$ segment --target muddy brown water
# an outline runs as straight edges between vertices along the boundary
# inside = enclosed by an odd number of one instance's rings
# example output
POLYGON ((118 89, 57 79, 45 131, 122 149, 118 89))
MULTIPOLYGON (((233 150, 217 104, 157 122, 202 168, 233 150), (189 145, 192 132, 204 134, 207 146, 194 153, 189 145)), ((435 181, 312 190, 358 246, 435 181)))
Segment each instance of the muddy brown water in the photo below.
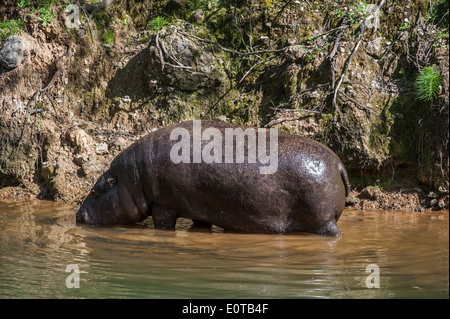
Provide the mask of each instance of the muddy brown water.
POLYGON ((39 201, 22 202, 0 202, 0 298, 449 298, 449 212, 345 211, 338 223, 344 235, 338 239, 305 234, 271 235, 232 233, 216 228, 209 230, 195 230, 190 227, 191 221, 179 220, 176 231, 155 230, 150 220, 146 225, 129 227, 94 227, 75 224, 74 208, 51 202, 39 201), (79 276, 79 288, 68 288, 76 283, 75 276, 79 276), (78 275, 73 270, 67 265, 75 265, 79 271, 78 275))

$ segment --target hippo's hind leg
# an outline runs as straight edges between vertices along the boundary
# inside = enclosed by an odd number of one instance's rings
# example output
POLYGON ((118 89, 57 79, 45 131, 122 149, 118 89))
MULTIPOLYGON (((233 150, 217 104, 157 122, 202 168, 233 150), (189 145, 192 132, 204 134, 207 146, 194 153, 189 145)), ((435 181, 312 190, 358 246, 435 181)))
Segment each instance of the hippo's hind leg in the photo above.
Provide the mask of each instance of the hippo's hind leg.
POLYGON ((175 210, 166 206, 153 202, 152 205, 152 216, 155 227, 155 228, 160 229, 175 229, 176 221, 179 216, 178 212, 175 210))

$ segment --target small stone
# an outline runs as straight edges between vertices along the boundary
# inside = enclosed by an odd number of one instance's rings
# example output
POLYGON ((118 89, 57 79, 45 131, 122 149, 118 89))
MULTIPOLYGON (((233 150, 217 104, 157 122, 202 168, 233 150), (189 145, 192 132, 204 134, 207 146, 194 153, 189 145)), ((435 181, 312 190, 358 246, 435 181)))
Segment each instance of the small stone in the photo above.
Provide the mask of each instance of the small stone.
POLYGON ((437 199, 433 199, 430 201, 430 205, 432 206, 436 206, 438 204, 438 200, 437 199))
POLYGON ((373 40, 368 42, 366 46, 366 50, 368 54, 376 58, 380 58, 381 56, 382 50, 382 38, 380 37, 378 37, 373 40))
POLYGON ((299 60, 304 57, 305 52, 303 48, 301 46, 297 45, 293 45, 286 48, 286 49, 284 52, 284 58, 285 58, 287 62, 295 62, 299 60))
POLYGON ((22 63, 24 54, 23 44, 21 38, 16 35, 11 35, 13 36, 8 37, 4 43, 0 47, 0 66, 7 70, 11 70, 18 67, 22 63))
POLYGON ((224 115, 220 115, 215 118, 219 121, 226 122, 228 121, 228 118, 224 115))
POLYGON ((372 186, 368 186, 361 191, 360 197, 370 199, 375 199, 381 196, 381 192, 379 188, 377 187, 372 186))
POLYGON ((126 139, 120 136, 116 138, 113 144, 116 147, 120 150, 122 150, 126 148, 127 144, 127 143, 126 139))
POLYGON ((106 81, 102 81, 101 80, 100 85, 103 89, 106 89, 108 87, 108 83, 106 81))
POLYGON ((90 145, 92 145, 92 138, 82 129, 77 127, 73 127, 67 131, 66 135, 69 141, 74 147, 78 147, 79 151, 81 152, 89 149, 90 145))
POLYGON ((123 103, 130 103, 131 102, 131 98, 128 96, 124 96, 122 99, 123 103))
POLYGON ((445 195, 449 193, 448 189, 444 188, 446 187, 440 186, 438 188, 438 192, 443 195, 445 195))
POLYGON ((427 197, 430 198, 438 198, 438 194, 437 194, 434 192, 430 191, 427 197))
POLYGON ((108 144, 105 142, 101 142, 103 143, 98 144, 95 150, 96 154, 99 155, 103 155, 108 153, 108 144))
POLYGON ((354 196, 351 196, 346 199, 346 203, 353 206, 359 203, 360 201, 360 199, 354 196))

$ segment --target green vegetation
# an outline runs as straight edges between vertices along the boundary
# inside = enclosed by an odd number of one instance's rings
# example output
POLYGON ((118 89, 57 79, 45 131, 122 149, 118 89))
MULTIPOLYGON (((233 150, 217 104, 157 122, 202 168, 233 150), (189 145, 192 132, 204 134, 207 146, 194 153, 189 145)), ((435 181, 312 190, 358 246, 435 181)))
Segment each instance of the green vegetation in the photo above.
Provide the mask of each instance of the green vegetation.
POLYGON ((49 8, 47 7, 42 7, 37 11, 41 14, 40 15, 38 19, 42 24, 44 26, 48 26, 55 17, 57 17, 57 15, 51 12, 49 8))
POLYGON ((19 20, 9 20, 4 22, 0 22, 0 41, 3 41, 10 36, 16 34, 20 33, 20 31, 22 31, 24 27, 24 25, 23 21, 19 20))
POLYGON ((442 84, 443 81, 442 76, 434 67, 430 66, 422 69, 417 77, 414 85, 415 91, 417 98, 421 100, 430 102, 436 99, 439 92, 439 88, 442 84))
POLYGON ((148 22, 148 25, 151 31, 156 32, 160 31, 168 22, 166 18, 164 17, 158 16, 148 22))
POLYGON ((31 2, 29 1, 21 0, 18 4, 18 6, 22 8, 27 7, 31 5, 31 2))
POLYGON ((106 30, 103 35, 103 42, 106 44, 110 44, 115 42, 115 35, 113 30, 106 30))

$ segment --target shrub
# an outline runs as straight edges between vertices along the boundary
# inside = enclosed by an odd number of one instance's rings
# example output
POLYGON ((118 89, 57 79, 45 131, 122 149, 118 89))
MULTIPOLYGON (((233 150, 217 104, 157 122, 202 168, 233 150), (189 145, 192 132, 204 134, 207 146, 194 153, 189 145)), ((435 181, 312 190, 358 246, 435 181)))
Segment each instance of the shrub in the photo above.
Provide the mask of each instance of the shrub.
POLYGON ((427 101, 429 102, 435 100, 439 92, 439 88, 442 84, 443 80, 442 81, 442 76, 434 67, 430 66, 422 69, 419 73, 417 77, 414 85, 417 98, 423 101, 427 101))
POLYGON ((167 23, 168 22, 166 18, 159 16, 150 21, 148 25, 149 25, 149 27, 153 32, 157 32, 161 30, 167 23))

